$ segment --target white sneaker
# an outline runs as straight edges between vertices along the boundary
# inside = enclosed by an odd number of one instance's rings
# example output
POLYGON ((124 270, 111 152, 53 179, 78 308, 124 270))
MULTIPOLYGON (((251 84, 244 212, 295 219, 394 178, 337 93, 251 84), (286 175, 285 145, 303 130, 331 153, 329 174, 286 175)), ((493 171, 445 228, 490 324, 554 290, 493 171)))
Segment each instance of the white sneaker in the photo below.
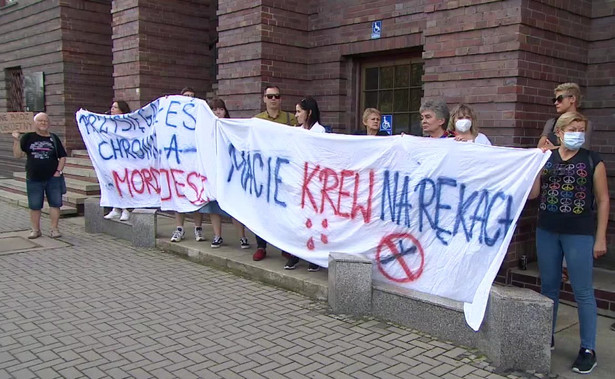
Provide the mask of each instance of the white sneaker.
POLYGON ((174 232, 170 240, 172 242, 180 242, 184 237, 185 233, 183 229, 178 227, 174 232))
POLYGON ((203 234, 203 232, 202 227, 195 227, 195 232, 194 230, 195 236, 195 240, 200 242, 201 241, 205 241, 206 239, 203 234))
POLYGON ((104 216, 104 218, 109 220, 117 218, 121 216, 121 213, 119 208, 113 208, 111 212, 104 216))
POLYGON ((121 214, 120 221, 128 221, 130 217, 131 213, 126 209, 124 209, 121 214))

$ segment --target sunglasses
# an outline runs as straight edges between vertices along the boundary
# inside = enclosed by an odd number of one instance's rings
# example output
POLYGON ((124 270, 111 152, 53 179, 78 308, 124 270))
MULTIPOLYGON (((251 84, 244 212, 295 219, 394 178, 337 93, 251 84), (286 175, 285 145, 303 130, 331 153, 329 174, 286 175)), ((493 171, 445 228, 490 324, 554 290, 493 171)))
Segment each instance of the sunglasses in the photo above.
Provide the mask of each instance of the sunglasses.
POLYGON ((562 102, 564 98, 570 98, 574 96, 572 95, 560 95, 555 98, 553 98, 551 99, 552 103, 560 103, 562 102))
POLYGON ((281 95, 279 94, 266 94, 265 96, 269 99, 280 99, 281 97, 281 95))

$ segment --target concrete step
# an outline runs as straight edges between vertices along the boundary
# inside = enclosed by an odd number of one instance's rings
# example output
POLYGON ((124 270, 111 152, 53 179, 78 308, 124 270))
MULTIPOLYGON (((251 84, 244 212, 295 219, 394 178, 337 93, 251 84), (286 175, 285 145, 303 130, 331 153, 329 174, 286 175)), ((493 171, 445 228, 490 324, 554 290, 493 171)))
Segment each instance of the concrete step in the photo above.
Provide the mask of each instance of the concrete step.
POLYGON ((71 156, 77 158, 85 158, 89 159, 89 155, 87 151, 88 150, 74 150, 71 152, 71 156))
MULTIPOLYGON (((23 194, 14 193, 4 189, 0 189, 0 200, 23 207, 28 209, 27 195, 23 194)), ((61 217, 74 216, 78 215, 78 211, 76 207, 68 205, 63 205, 60 210, 61 217)), ((49 214, 49 209, 48 205, 45 200, 44 206, 41 211, 45 214, 49 214)))
MULTIPOLYGON (((81 193, 87 195, 93 195, 95 196, 100 195, 100 187, 98 182, 94 182, 86 180, 82 180, 77 178, 65 176, 65 179, 68 191, 71 191, 77 193, 81 193)), ((13 175, 14 179, 23 183, 24 192, 25 188, 26 172, 14 172, 13 175)))
POLYGON ((75 167, 65 166, 63 172, 67 175, 71 175, 76 177, 91 178, 97 179, 96 173, 93 167, 89 168, 75 167))
POLYGON ((71 167, 86 168, 93 169, 93 165, 90 159, 88 158, 67 157, 66 162, 66 166, 64 167, 71 167))

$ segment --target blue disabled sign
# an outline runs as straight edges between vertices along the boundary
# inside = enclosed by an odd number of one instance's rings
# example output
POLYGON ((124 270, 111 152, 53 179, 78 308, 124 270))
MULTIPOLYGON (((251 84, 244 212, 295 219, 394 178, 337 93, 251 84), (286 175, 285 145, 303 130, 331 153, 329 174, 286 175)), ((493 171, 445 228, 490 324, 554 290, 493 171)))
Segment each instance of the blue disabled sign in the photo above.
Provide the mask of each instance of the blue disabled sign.
POLYGON ((382 115, 381 121, 380 130, 385 132, 389 135, 392 135, 392 115, 382 115))
POLYGON ((382 21, 380 20, 378 21, 374 21, 372 24, 372 28, 371 39, 379 39, 381 36, 382 25, 382 21))

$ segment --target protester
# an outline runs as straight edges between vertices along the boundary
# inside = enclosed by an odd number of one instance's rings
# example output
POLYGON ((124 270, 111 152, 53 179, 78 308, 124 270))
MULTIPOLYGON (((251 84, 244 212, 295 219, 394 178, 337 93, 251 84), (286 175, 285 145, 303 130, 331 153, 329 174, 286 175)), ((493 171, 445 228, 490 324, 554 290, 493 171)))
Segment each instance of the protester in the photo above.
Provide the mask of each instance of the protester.
MULTIPOLYGON (((115 219, 119 217, 119 221, 128 221, 130 217, 130 213, 128 209, 125 209, 114 207, 108 214, 103 217, 106 219, 115 219)), ((129 105, 125 101, 120 100, 113 102, 109 112, 112 115, 126 114, 131 112, 129 105)))
MULTIPOLYGON (((186 213, 175 212, 176 225, 176 230, 174 231, 170 240, 172 242, 180 242, 185 236, 184 224, 185 222, 186 213)), ((194 235, 197 242, 205 241, 206 239, 204 236, 202 228, 202 213, 198 212, 193 212, 194 226, 194 235)), ((194 98, 196 94, 193 88, 189 87, 185 87, 180 91, 180 95, 194 98)))
MULTIPOLYGON (((563 114, 567 112, 577 112, 581 104, 582 97, 580 87, 575 83, 564 83, 557 86, 554 90, 555 97, 551 100, 554 105, 558 114, 563 114)), ((540 138, 538 144, 538 148, 546 147, 550 149, 554 149, 558 147, 549 140, 557 141, 554 131, 557 118, 550 118, 545 124, 540 138)), ((586 149, 590 149, 591 132, 591 122, 588 121, 588 128, 586 135, 585 142, 582 147, 586 149)))
MULTIPOLYGON (((576 112, 580 106, 582 97, 580 87, 575 83, 563 83, 554 88, 554 93, 555 97, 551 100, 554 105, 558 114, 563 114, 567 112, 576 112)), ((550 118, 545 124, 540 138, 538 144, 539 149, 545 147, 549 149, 554 149, 558 148, 557 138, 554 133, 554 130, 557 118, 550 118)), ((591 131, 591 124, 588 120, 588 129, 586 133, 586 140, 582 147, 586 149, 590 149, 591 131)), ((562 281, 567 282, 569 278, 566 261, 564 259, 562 274, 562 281)))
MULTIPOLYGON (((279 87, 272 85, 268 85, 265 89, 263 97, 263 100, 266 106, 266 111, 260 113, 254 116, 254 117, 274 122, 291 126, 297 125, 297 121, 294 115, 284 111, 281 108, 281 92, 279 87)), ((256 234, 257 249, 253 255, 253 261, 260 261, 266 257, 267 242, 256 234)), ((282 255, 288 258, 288 254, 283 252, 282 255)))
MULTIPOLYGON (((566 112, 558 118, 555 127, 555 133, 561 145, 553 151, 541 174, 537 177, 530 194, 530 198, 540 197, 540 205, 536 235, 536 243, 541 281, 541 293, 554 301, 552 332, 555 328, 557 315, 563 257, 567 260, 571 285, 578 308, 581 341, 578 356, 572 366, 573 371, 579 373, 590 373, 596 365, 596 355, 595 351, 597 310, 592 281, 593 261, 606 253, 606 236, 609 208, 609 197, 605 165, 598 153, 582 148, 587 130, 587 119, 578 112, 566 112), (595 199, 598 216, 594 216, 593 207, 595 199)), ((555 340, 552 336, 552 349, 555 340)))
POLYGON ((61 234, 58 227, 62 197, 65 187, 64 179, 62 176, 67 154, 59 138, 49 131, 50 123, 48 115, 44 113, 39 113, 34 117, 35 131, 27 133, 20 137, 20 132, 13 132, 13 154, 15 158, 27 157, 26 166, 26 186, 30 215, 31 229, 28 239, 36 239, 42 235, 40 225, 41 213, 45 195, 50 209, 51 227, 50 238, 60 238, 61 234))
POLYGON ((476 114, 470 106, 466 104, 459 104, 452 110, 448 126, 448 132, 455 135, 455 140, 461 141, 472 142, 485 145, 491 145, 490 140, 482 133, 478 132, 477 119, 476 114))
POLYGON ((378 109, 374 108, 366 108, 363 113, 362 122, 362 127, 352 132, 353 135, 367 135, 388 136, 389 134, 385 131, 380 131, 381 113, 378 109))
POLYGON ((437 99, 433 100, 428 100, 422 104, 419 110, 421 117, 421 124, 425 135, 432 138, 442 138, 455 137, 452 133, 446 130, 449 119, 449 110, 445 101, 441 99, 437 99))
MULTIPOLYGON (((247 249, 251 247, 245 234, 245 226, 221 209, 217 201, 214 200, 209 202, 200 209, 199 208, 199 213, 209 214, 214 233, 214 237, 211 244, 211 248, 218 248, 223 244, 222 231, 222 216, 231 218, 232 222, 235 226, 240 237, 240 247, 243 249, 247 249)), ((230 116, 225 104, 223 100, 218 98, 210 100, 209 105, 215 115, 219 118, 229 118, 230 116)))
MULTIPOLYGON (((326 129, 320 124, 320 112, 316 100, 311 97, 306 97, 296 104, 296 111, 295 116, 298 122, 298 126, 306 130, 318 133, 325 133, 326 129)), ((301 260, 297 257, 289 254, 288 260, 284 267, 287 270, 294 270, 299 262, 301 260)), ((313 272, 320 270, 320 266, 310 262, 308 266, 308 271, 313 272)))

